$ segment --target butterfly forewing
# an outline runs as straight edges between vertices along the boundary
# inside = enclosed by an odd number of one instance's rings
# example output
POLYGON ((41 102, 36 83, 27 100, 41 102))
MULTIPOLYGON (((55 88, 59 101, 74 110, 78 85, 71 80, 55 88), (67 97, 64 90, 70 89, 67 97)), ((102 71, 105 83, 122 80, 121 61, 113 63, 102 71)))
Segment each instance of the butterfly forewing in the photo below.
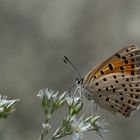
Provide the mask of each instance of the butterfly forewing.
POLYGON ((135 110, 137 109, 140 103, 140 74, 139 76, 140 68, 140 49, 138 49, 135 45, 131 45, 119 51, 105 61, 100 65, 99 65, 90 71, 85 77, 82 84, 85 87, 89 90, 92 95, 94 100, 102 107, 107 110, 110 111, 115 114, 117 112, 118 112, 127 117, 128 116, 135 110))
MULTIPOLYGON (((132 46, 129 46, 119 51, 112 56, 106 60, 100 65, 99 65, 93 69, 85 76, 84 80, 84 84, 87 84, 91 82, 91 80, 98 78, 101 76, 111 73, 121 72, 124 73, 124 72, 129 74, 133 73, 133 70, 136 64, 139 64, 138 60, 140 59, 140 55, 139 57, 140 52, 138 48, 134 45, 130 45, 132 46), (136 61, 134 57, 135 56, 136 58, 136 56, 138 57, 136 61), (132 55, 133 52, 133 57, 132 55)), ((135 74, 135 71, 134 72, 135 74)))

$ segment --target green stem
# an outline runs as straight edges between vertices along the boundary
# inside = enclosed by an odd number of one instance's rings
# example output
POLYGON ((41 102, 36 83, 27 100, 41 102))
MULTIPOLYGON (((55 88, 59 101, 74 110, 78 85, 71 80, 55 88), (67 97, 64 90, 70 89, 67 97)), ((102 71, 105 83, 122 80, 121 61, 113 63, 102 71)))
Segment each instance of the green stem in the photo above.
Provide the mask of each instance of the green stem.
POLYGON ((40 138, 39 136, 39 140, 43 140, 45 135, 41 133, 40 138))
POLYGON ((70 133, 66 133, 58 137, 53 136, 50 140, 56 140, 66 136, 72 134, 70 133))
MULTIPOLYGON (((45 134, 46 136, 49 130, 44 130, 44 128, 42 128, 40 138, 39 136, 39 140, 43 140, 45 136, 45 134)), ((45 124, 47 124, 49 120, 49 116, 48 118, 49 115, 47 110, 44 110, 45 118, 46 116, 45 120, 45 124)), ((46 128, 45 127, 45 129, 46 129, 46 128)))
POLYGON ((57 138, 53 136, 50 140, 56 140, 57 138))

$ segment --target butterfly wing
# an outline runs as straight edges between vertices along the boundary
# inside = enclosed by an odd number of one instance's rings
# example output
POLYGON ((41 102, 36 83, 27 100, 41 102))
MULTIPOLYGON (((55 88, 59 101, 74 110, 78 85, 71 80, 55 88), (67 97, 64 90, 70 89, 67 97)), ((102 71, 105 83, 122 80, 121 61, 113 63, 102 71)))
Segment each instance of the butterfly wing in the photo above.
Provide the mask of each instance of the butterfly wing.
POLYGON ((140 102, 140 74, 139 76, 140 68, 140 49, 138 49, 135 45, 131 45, 119 51, 105 61, 100 65, 99 65, 90 71, 85 77, 83 81, 83 85, 88 88, 93 96, 93 97, 99 105, 105 109, 110 111, 114 113, 118 112, 124 115, 125 116, 129 116, 134 109, 135 111, 138 107, 140 102))
POLYGON ((137 109, 140 103, 140 78, 138 75, 136 76, 135 77, 128 74, 117 73, 105 75, 96 80, 92 81, 88 88, 93 95, 93 99, 102 107, 107 110, 110 111, 115 114, 117 112, 118 112, 125 116, 125 117, 130 116, 130 115, 133 111, 137 109))
POLYGON ((140 61, 140 49, 135 45, 131 45, 127 47, 122 49, 106 60, 101 64, 92 69, 85 77, 83 82, 85 86, 86 84, 88 85, 91 81, 100 77, 107 74, 111 73, 122 72, 120 73, 133 74, 131 75, 137 74, 139 73, 140 61))

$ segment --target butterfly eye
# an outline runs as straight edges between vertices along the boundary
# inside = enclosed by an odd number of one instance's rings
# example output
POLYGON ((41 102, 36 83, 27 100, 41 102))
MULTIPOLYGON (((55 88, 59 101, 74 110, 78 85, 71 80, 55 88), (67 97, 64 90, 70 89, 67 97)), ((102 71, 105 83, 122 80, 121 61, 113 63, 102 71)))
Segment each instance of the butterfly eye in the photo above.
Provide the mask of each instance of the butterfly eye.
POLYGON ((80 84, 80 81, 78 81, 78 84, 80 84))
POLYGON ((77 78, 76 77, 77 84, 82 84, 84 79, 85 78, 80 79, 80 80, 77 78))

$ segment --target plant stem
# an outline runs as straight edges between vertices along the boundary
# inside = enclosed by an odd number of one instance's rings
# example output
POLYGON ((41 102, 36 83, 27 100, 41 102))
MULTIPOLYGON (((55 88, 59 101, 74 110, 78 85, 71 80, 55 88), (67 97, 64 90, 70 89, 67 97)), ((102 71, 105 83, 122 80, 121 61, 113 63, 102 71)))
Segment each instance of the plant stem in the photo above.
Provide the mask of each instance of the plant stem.
POLYGON ((43 140, 45 135, 41 133, 40 138, 39 136, 39 140, 43 140))
MULTIPOLYGON (((41 136, 40 134, 39 140, 43 140, 45 136, 46 134, 47 136, 47 134, 49 130, 50 129, 44 130, 47 129, 43 127, 41 131, 41 136)), ((49 120, 49 116, 51 115, 48 114, 48 110, 44 110, 44 113, 46 118, 45 119, 45 123, 43 124, 47 124, 49 120)))
POLYGON ((53 136, 50 140, 56 140, 57 138, 53 136))

